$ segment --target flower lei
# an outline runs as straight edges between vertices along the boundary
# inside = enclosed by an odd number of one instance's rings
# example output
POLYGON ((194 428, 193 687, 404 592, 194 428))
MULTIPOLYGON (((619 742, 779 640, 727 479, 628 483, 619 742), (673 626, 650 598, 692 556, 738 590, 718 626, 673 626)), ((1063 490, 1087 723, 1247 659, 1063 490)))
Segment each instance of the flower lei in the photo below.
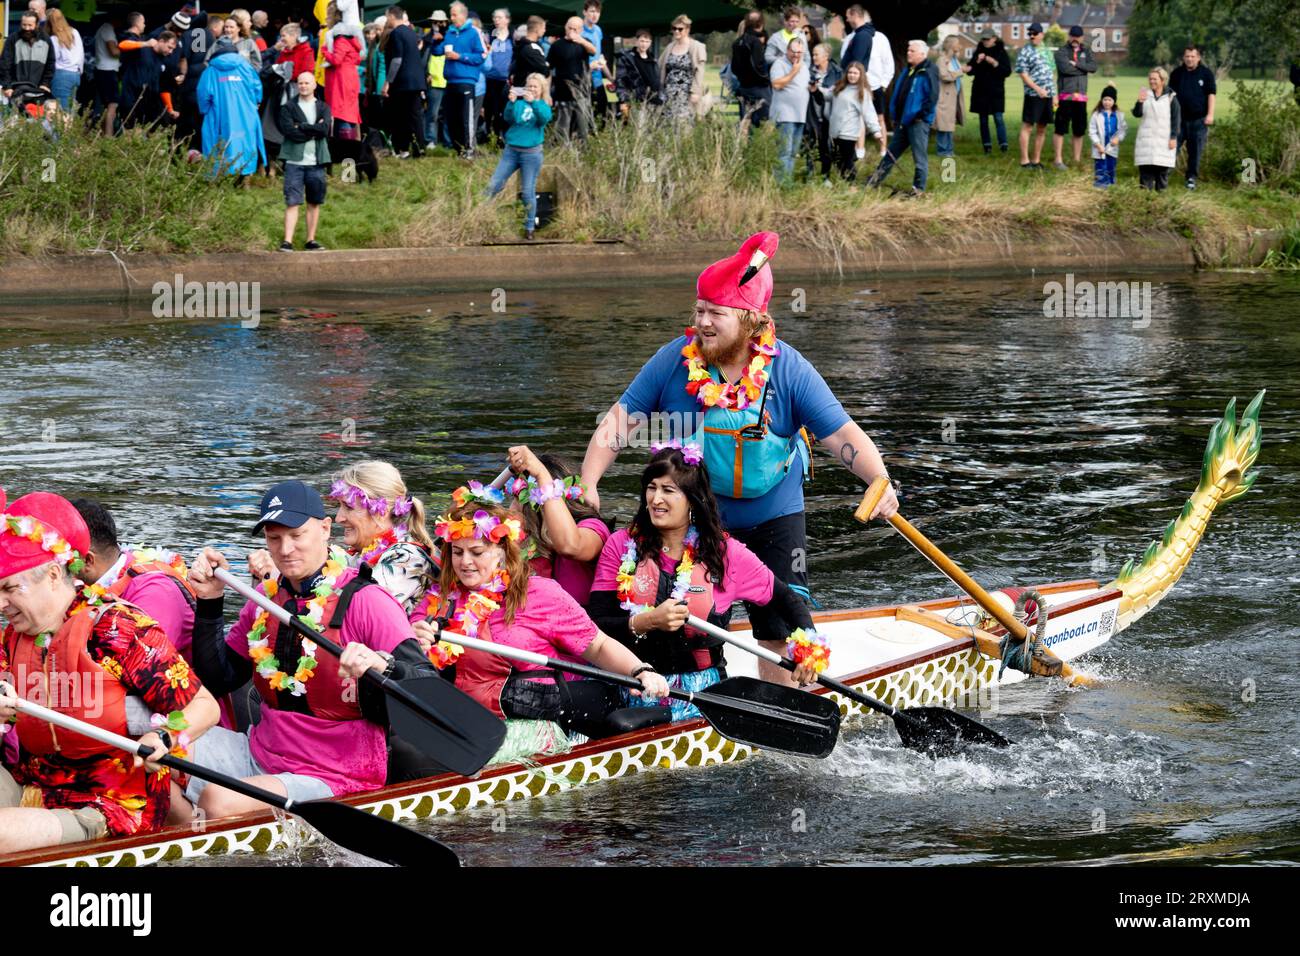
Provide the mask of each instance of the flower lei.
MULTIPOLYGON (((293 675, 281 671, 279 662, 270 647, 267 631, 270 613, 262 609, 256 617, 247 637, 249 653, 257 671, 275 691, 288 690, 295 696, 303 695, 317 665, 316 657, 317 645, 306 637, 302 638, 302 655, 298 660, 293 675)), ((320 579, 312 590, 313 597, 309 600, 305 612, 299 615, 301 620, 318 629, 322 626, 325 605, 333 594, 338 579, 348 567, 345 555, 336 549, 331 549, 330 556, 322 570, 320 579)), ((263 583, 263 590, 268 598, 274 598, 279 586, 273 579, 263 583)))
MULTIPOLYGON (((501 605, 499 597, 507 591, 511 579, 505 569, 498 569, 484 586, 466 594, 465 588, 458 587, 455 592, 457 607, 450 619, 448 629, 470 637, 477 637, 481 626, 501 605)), ((462 646, 445 641, 440 641, 428 650, 428 658, 440 670, 456 660, 465 652, 462 646)))
POLYGON ((693 328, 686 329, 687 344, 680 350, 689 373, 685 390, 697 399, 700 406, 706 408, 715 406, 724 409, 742 410, 761 397, 768 380, 768 369, 775 356, 779 354, 774 328, 770 323, 761 335, 751 338, 749 347, 753 355, 738 384, 714 381, 696 343, 697 330, 693 328))
POLYGON ((526 477, 516 477, 506 482, 505 489, 506 493, 515 496, 520 505, 527 505, 540 510, 546 502, 553 499, 579 500, 585 495, 585 489, 578 478, 573 476, 553 480, 550 484, 543 486, 539 484, 535 476, 530 475, 526 477))
POLYGON ((341 502, 356 510, 364 510, 373 515, 384 516, 391 512, 394 517, 401 517, 410 513, 413 505, 412 500, 409 496, 399 497, 391 501, 386 498, 372 498, 360 487, 336 479, 332 484, 328 497, 341 502))
POLYGON ((0 534, 9 533, 39 544, 43 550, 51 554, 56 561, 65 566, 74 574, 79 573, 85 567, 82 555, 71 546, 56 530, 46 527, 37 519, 28 515, 13 515, 5 513, 0 528, 0 534))
MULTIPOLYGON (((129 549, 132 556, 132 564, 140 564, 159 563, 167 565, 183 580, 188 578, 188 569, 182 556, 174 552, 163 549, 139 547, 129 549)), ((125 574, 128 566, 124 566, 122 573, 125 574)))
MULTIPOLYGON (((635 577, 638 561, 638 553, 635 541, 630 537, 617 574, 617 594, 621 598, 620 607, 629 611, 629 617, 651 610, 650 605, 637 603, 633 598, 635 591, 635 577)), ((688 528, 684 540, 684 552, 675 572, 675 579, 670 597, 676 601, 684 600, 689 590, 692 572, 697 560, 696 547, 698 541, 698 533, 693 525, 688 528)))
POLYGON ((467 485, 461 486, 452 493, 453 502, 458 507, 462 506, 469 502, 489 503, 504 506, 505 496, 501 489, 486 486, 477 481, 470 481, 467 485))
POLYGON ((348 551, 353 555, 359 555, 361 561, 373 567, 382 555, 393 546, 407 539, 407 526, 401 525, 388 529, 381 534, 365 548, 348 551))
POLYGON ((447 542, 458 540, 476 538, 495 544, 506 538, 518 543, 523 536, 522 526, 519 518, 512 516, 502 519, 480 508, 472 516, 453 521, 449 514, 441 516, 436 522, 434 532, 437 538, 447 542))
POLYGON ((830 647, 828 639, 820 633, 799 628, 792 632, 787 641, 787 652, 790 659, 797 665, 810 662, 814 671, 819 674, 823 673, 829 665, 830 655, 830 647))
MULTIPOLYGON (((108 590, 97 584, 81 585, 77 595, 67 613, 69 618, 104 604, 109 598, 108 590)), ((55 632, 49 631, 36 636, 34 643, 37 648, 43 650, 49 647, 55 632)))
POLYGON ((156 730, 165 730, 173 738, 172 747, 168 752, 172 755, 183 759, 189 756, 189 747, 191 740, 186 731, 190 726, 182 711, 177 710, 165 715, 155 713, 150 717, 151 726, 156 730))

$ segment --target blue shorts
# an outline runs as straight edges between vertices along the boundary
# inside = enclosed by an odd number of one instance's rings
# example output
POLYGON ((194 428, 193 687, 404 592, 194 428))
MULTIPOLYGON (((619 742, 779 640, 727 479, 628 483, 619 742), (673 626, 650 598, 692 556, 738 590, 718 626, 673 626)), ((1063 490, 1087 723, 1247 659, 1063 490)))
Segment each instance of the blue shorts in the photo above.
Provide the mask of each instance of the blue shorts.
MULTIPOLYGON (((251 756, 249 736, 217 726, 209 730, 192 743, 190 760, 203 766, 237 778, 268 775, 251 756)), ((328 798, 334 795, 329 786, 317 778, 300 774, 281 773, 269 775, 279 779, 284 786, 289 798, 295 802, 328 798)), ((208 782, 192 776, 184 794, 190 802, 196 805, 208 782)))
POLYGON ((309 205, 321 205, 325 201, 326 189, 326 173, 324 165, 308 166, 285 162, 284 185, 285 204, 289 207, 303 205, 304 197, 309 205))

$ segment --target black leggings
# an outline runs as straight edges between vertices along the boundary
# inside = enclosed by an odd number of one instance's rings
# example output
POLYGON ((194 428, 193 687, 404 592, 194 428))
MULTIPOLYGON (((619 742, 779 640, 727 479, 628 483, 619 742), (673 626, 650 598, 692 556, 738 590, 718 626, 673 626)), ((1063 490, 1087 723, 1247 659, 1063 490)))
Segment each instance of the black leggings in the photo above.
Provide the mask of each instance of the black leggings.
POLYGON ((858 141, 845 139, 834 139, 834 152, 835 164, 842 178, 848 181, 854 181, 857 161, 856 150, 858 141))

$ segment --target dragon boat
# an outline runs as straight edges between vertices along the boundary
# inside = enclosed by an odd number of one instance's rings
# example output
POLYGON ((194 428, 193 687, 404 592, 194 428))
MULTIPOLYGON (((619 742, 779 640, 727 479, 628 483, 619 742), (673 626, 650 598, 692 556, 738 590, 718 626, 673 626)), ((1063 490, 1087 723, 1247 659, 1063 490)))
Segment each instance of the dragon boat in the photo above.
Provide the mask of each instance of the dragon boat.
MULTIPOLYGON (((1009 647, 1002 628, 964 596, 913 603, 814 613, 817 628, 832 639, 834 675, 845 684, 899 708, 934 705, 981 706, 1002 689, 1041 674, 1066 676, 1068 663, 1094 651, 1153 609, 1184 574, 1216 508, 1246 495, 1258 473, 1247 473, 1259 454, 1261 391, 1237 420, 1234 398, 1211 430, 1198 485, 1179 514, 1137 560, 1127 562, 1113 581, 1077 580, 1031 585, 1043 597, 1036 646, 1019 658, 1030 673, 1004 666, 997 649, 1009 647)), ((752 756, 754 748, 724 738, 698 718, 569 746, 559 752, 491 765, 472 777, 446 774, 345 797, 343 802, 401 822, 540 797, 636 773, 720 764, 752 756)), ((302 839, 304 827, 271 810, 208 822, 201 831, 182 828, 1 856, 0 864, 48 866, 141 866, 211 855, 267 852, 302 839)), ((729 645, 725 657, 729 674, 756 676, 755 658, 729 645)), ((871 714, 855 701, 834 695, 845 717, 871 714)), ((1012 597, 1000 592, 994 598, 1010 609, 1012 597)), ((743 635, 749 630, 741 623, 731 629, 743 635)))

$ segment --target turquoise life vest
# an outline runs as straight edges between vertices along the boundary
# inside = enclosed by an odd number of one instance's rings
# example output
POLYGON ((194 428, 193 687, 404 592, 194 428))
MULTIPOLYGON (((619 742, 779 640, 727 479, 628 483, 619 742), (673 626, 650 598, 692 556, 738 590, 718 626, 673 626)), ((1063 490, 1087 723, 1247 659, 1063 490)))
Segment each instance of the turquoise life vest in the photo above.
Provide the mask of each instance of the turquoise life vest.
MULTIPOLYGON (((691 440, 701 445, 714 494, 735 498, 758 498, 774 489, 785 477, 797 457, 801 460, 800 466, 805 479, 809 476, 811 458, 809 444, 805 431, 801 429, 792 436, 778 436, 770 427, 771 415, 764 410, 773 386, 769 378, 762 401, 750 404, 745 410, 724 409, 715 405, 704 411, 701 428, 691 440)), ((710 366, 709 373, 717 380, 718 373, 710 366)))

